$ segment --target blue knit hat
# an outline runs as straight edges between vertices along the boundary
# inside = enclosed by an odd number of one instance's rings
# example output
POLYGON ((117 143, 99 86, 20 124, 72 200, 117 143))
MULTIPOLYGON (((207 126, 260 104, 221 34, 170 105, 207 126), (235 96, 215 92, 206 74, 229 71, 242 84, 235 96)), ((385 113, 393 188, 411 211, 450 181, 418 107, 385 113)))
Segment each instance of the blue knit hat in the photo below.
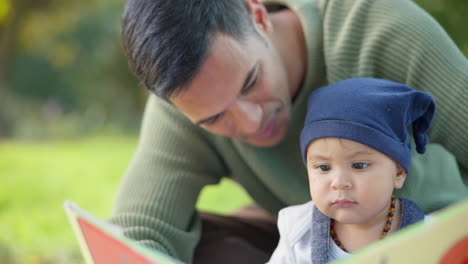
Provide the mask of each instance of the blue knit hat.
POLYGON ((425 132, 429 129, 435 112, 435 102, 430 94, 416 90, 402 84, 382 79, 360 78, 354 78, 338 82, 315 90, 309 97, 307 115, 300 139, 302 157, 305 164, 307 148, 311 142, 319 138, 334 137, 348 139, 366 145, 383 153, 398 163, 409 173, 411 159, 410 138, 408 126, 412 125, 416 149, 420 153, 425 153, 425 146, 428 142, 428 137, 425 132))

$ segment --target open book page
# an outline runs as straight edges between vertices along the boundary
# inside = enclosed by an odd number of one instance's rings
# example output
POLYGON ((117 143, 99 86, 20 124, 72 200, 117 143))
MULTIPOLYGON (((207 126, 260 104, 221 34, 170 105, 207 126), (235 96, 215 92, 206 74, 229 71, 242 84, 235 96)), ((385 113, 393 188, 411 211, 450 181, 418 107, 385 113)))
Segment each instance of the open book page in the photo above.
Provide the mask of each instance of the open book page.
POLYGON ((99 219, 91 214, 80 208, 71 201, 65 201, 64 206, 86 262, 89 264, 107 264, 111 263, 134 264, 175 264, 182 263, 161 252, 144 247, 140 245, 135 241, 124 236, 121 228, 99 219))

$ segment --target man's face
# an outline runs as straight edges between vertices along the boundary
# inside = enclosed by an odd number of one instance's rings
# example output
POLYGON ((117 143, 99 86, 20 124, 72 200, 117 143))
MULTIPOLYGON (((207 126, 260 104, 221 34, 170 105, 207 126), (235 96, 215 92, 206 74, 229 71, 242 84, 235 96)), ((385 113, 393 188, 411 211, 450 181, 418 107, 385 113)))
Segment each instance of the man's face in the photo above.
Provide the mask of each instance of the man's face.
POLYGON ((286 135, 291 105, 291 99, 286 72, 282 60, 274 47, 264 35, 258 36, 253 34, 243 43, 225 35, 216 34, 213 44, 208 53, 207 58, 196 76, 183 92, 170 99, 173 104, 194 123, 213 133, 231 138, 259 147, 267 147, 277 145, 286 135))

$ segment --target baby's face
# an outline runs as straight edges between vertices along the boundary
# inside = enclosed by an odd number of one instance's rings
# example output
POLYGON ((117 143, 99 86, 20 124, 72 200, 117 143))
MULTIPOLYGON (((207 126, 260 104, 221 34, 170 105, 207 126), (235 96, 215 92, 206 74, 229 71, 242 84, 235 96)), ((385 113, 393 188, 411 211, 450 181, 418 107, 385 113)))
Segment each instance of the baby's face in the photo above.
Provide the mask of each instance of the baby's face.
POLYGON ((402 188, 406 175, 405 171, 386 155, 372 148, 354 141, 340 138, 322 138, 312 142, 307 149, 307 167, 309 178, 309 185, 311 196, 315 204, 323 213, 339 222, 354 224, 364 224, 387 215, 391 196, 394 188, 402 188))

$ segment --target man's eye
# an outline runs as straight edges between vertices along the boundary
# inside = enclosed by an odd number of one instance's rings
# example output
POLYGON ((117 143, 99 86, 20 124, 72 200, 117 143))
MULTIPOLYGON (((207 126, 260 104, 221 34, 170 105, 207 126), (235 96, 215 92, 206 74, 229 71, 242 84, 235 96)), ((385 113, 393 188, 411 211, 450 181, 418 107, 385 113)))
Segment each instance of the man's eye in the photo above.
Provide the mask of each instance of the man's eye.
POLYGON ((331 170, 331 166, 329 165, 318 165, 316 168, 320 169, 322 171, 327 171, 331 170))
POLYGON ((257 82, 258 78, 258 73, 255 77, 255 79, 241 91, 242 96, 243 95, 247 95, 254 87, 257 82))
POLYGON ((368 167, 369 165, 368 163, 362 162, 357 162, 352 164, 352 168, 357 169, 364 169, 368 167))
POLYGON ((253 74, 253 80, 249 81, 251 82, 243 88, 240 93, 241 95, 245 95, 249 94, 249 93, 256 85, 259 80, 260 76, 259 77, 260 73, 261 75, 259 67, 261 66, 257 65, 253 74))
POLYGON ((203 122, 204 125, 211 125, 215 123, 223 116, 223 113, 219 113, 221 114, 218 114, 210 118, 203 122))

